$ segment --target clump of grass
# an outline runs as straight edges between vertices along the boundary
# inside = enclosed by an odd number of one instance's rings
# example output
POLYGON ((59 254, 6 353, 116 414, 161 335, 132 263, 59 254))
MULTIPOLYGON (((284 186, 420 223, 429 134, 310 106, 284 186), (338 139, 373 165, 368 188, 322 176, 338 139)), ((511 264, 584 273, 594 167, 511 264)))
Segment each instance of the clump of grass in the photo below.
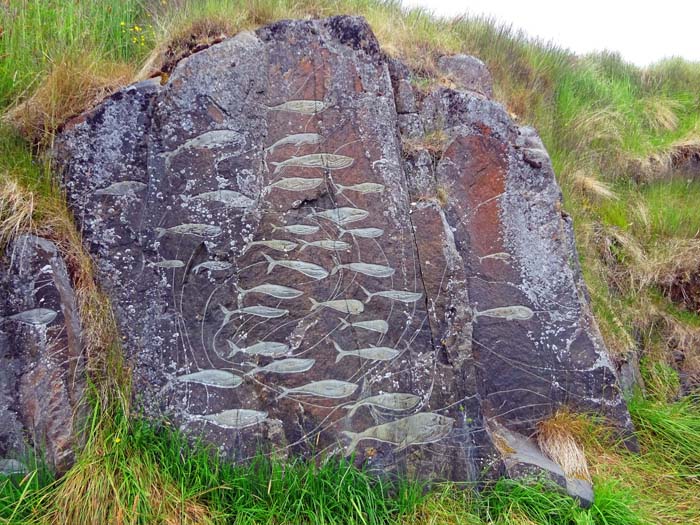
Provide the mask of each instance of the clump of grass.
POLYGON ((581 423, 579 419, 566 409, 560 409, 551 417, 538 423, 537 428, 537 443, 542 452, 561 467, 564 472, 568 477, 591 481, 585 454, 581 446, 575 438, 575 429, 580 427, 581 423))
POLYGON ((7 517, 9 523, 46 523, 84 525, 101 523, 140 524, 206 524, 223 523, 287 525, 298 524, 357 524, 370 525, 396 523, 401 517, 412 513, 423 500, 423 490, 420 484, 382 479, 356 468, 351 462, 341 459, 280 461, 261 454, 245 465, 234 465, 202 443, 191 444, 185 437, 164 423, 159 425, 140 419, 127 419, 123 413, 104 414, 97 408, 92 414, 89 440, 77 463, 66 475, 47 490, 34 479, 23 489, 30 497, 20 498, 21 485, 13 485, 13 493, 0 482, 0 516, 7 517), (107 428, 102 420, 106 416, 111 423, 107 428))
POLYGON ((5 114, 3 119, 17 130, 29 141, 42 147, 50 146, 54 134, 60 125, 94 105, 119 88, 129 83, 134 75, 133 68, 122 62, 108 62, 104 60, 96 60, 88 54, 75 57, 63 57, 50 65, 49 72, 37 89, 25 100, 14 107, 5 114))

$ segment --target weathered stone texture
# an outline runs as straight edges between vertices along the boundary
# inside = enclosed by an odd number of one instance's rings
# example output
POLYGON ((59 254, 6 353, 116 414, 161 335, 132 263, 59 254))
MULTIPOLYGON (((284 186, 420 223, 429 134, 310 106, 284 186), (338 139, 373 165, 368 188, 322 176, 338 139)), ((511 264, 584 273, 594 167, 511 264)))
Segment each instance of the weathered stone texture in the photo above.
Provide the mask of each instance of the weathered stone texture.
POLYGON ((533 129, 519 129, 501 106, 482 96, 491 90, 482 71, 477 94, 440 88, 417 97, 404 65, 385 58, 364 19, 336 17, 319 21, 284 21, 225 41, 180 62, 164 86, 149 81, 125 89, 64 130, 57 147, 69 200, 100 267, 102 284, 113 299, 129 357, 134 361, 137 398, 150 415, 167 415, 188 433, 205 436, 233 458, 244 459, 263 446, 282 454, 356 453, 357 460, 377 469, 410 472, 426 478, 474 479, 501 464, 485 421, 489 420, 526 435, 561 404, 606 413, 622 428, 629 428, 629 419, 587 301, 568 220, 560 211, 560 196, 546 151, 533 129), (436 136, 445 139, 441 149, 430 143, 436 136))
POLYGON ((24 234, 8 246, 0 263, 0 457, 13 456, 2 461, 8 465, 18 464, 13 458, 24 458, 32 446, 37 456, 43 457, 59 472, 67 469, 72 463, 75 443, 74 431, 80 411, 84 384, 82 347, 79 318, 70 279, 65 265, 53 243, 38 237, 24 234))

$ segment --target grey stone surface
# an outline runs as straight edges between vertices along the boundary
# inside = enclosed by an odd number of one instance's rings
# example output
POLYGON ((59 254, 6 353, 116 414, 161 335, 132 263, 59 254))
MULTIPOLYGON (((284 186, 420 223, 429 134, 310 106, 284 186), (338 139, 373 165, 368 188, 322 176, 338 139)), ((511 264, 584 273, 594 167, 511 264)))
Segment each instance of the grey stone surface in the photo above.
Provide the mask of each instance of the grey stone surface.
POLYGON ((2 464, 12 466, 15 457, 23 457, 29 453, 29 447, 59 472, 66 470, 72 463, 75 441, 74 428, 81 412, 80 403, 84 388, 82 348, 79 318, 71 282, 65 265, 53 243, 44 239, 30 235, 22 235, 8 246, 0 262, 0 457, 7 457, 2 464))
POLYGON ((470 91, 483 95, 489 98, 492 96, 492 80, 491 75, 486 66, 482 61, 475 57, 468 55, 459 54, 455 55, 446 55, 439 58, 438 62, 438 66, 452 81, 456 83, 458 89, 470 91))
POLYGON ((346 454, 380 472, 398 471, 426 478, 469 480, 500 469, 501 459, 485 426, 486 419, 525 435, 563 404, 604 413, 623 430, 631 425, 599 334, 591 316, 567 219, 560 212, 560 195, 547 154, 534 130, 519 129, 500 105, 472 92, 443 89, 419 94, 411 90, 406 67, 385 58, 364 19, 335 16, 326 20, 284 21, 226 40, 180 62, 164 87, 150 81, 126 88, 71 124, 58 139, 56 151, 71 206, 98 261, 102 285, 113 300, 128 357, 133 361, 136 398, 148 415, 168 417, 188 434, 205 437, 233 459, 244 460, 261 448, 281 455, 346 454))
POLYGON ((582 506, 589 507, 594 501, 594 496, 592 484, 588 480, 567 476, 560 466, 545 456, 533 441, 524 436, 509 430, 492 420, 489 425, 490 432, 496 442, 503 457, 506 471, 511 478, 520 478, 547 479, 555 483, 580 502, 582 506))

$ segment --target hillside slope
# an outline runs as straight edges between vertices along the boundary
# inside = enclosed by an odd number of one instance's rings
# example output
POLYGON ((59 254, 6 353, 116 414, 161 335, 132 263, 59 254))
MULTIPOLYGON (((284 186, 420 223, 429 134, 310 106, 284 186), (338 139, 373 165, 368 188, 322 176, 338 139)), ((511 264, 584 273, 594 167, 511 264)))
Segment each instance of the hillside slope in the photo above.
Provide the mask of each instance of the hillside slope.
MULTIPOLYGON (((539 499, 519 488, 497 486, 487 502, 461 501, 461 496, 436 493, 408 512, 417 523, 427 523, 438 515, 446 523, 468 508, 486 522, 518 523, 617 522, 691 523, 698 520, 698 471, 700 443, 700 420, 695 393, 700 375, 700 212, 695 204, 700 197, 700 66, 673 59, 640 71, 612 54, 577 57, 566 51, 526 39, 510 30, 481 19, 436 20, 419 11, 403 12, 393 2, 247 2, 117 2, 106 0, 97 3, 15 1, 1 8, 3 32, 0 41, 0 106, 4 113, 0 147, 0 241, 4 244, 20 232, 35 231, 55 242, 68 261, 87 338, 87 355, 94 386, 92 431, 78 464, 58 485, 42 488, 48 478, 36 474, 23 483, 2 482, 0 518, 19 522, 44 507, 55 524, 79 515, 85 524, 96 520, 80 511, 83 488, 100 476, 105 482, 96 492, 115 506, 96 504, 108 521, 128 507, 140 509, 135 521, 182 511, 192 523, 215 517, 232 503, 214 489, 232 483, 237 475, 194 454, 187 468, 216 471, 194 482, 189 475, 163 467, 178 460, 176 437, 152 437, 149 430, 129 421, 129 379, 123 370, 110 308, 95 285, 94 271, 52 173, 51 160, 44 154, 58 128, 67 120, 133 80, 159 75, 165 81, 179 59, 237 32, 283 18, 349 13, 364 15, 386 51, 408 63, 414 72, 413 85, 424 90, 455 82, 439 74, 436 61, 442 54, 467 53, 483 59, 494 77, 494 98, 502 102, 519 122, 536 126, 545 143, 564 194, 564 210, 572 215, 583 272, 601 332, 633 395, 630 407, 643 451, 636 457, 614 445, 604 426, 570 414, 561 414, 551 422, 552 433, 562 429, 584 445, 598 489, 598 514, 563 509, 568 503, 539 499), (163 450, 148 453, 149 439, 163 439, 163 450), (94 461, 111 449, 113 462, 94 461), (125 450, 117 446, 123 439, 134 445, 125 450), (156 509, 158 499, 173 507, 156 509), (623 492, 630 491, 634 500, 624 500, 623 492)), ((372 501, 371 491, 359 498, 360 508, 372 501)), ((271 497, 272 468, 266 497, 271 497)))

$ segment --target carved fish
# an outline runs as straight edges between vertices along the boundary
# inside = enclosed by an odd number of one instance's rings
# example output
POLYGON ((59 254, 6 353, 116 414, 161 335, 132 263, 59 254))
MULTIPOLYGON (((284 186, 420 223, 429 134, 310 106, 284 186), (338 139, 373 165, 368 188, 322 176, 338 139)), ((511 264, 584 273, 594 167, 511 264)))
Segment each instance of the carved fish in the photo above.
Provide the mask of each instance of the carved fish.
POLYGON ((528 320, 533 317, 534 313, 530 308, 519 305, 513 306, 499 307, 481 311, 474 311, 474 317, 475 321, 479 317, 484 317, 501 318, 505 320, 516 320, 520 321, 528 320))
POLYGON ((293 156, 286 160, 279 162, 272 162, 271 164, 276 167, 273 173, 277 173, 283 169, 289 167, 320 168, 330 170, 344 169, 351 166, 355 161, 352 157, 327 153, 316 153, 298 157, 293 156))
POLYGON ((508 263, 510 260, 511 256, 509 253, 503 252, 499 252, 491 254, 490 254, 480 257, 479 258, 480 263, 481 262, 486 259, 493 259, 502 261, 508 263))
POLYGON ((227 357, 230 358, 234 357, 237 353, 244 353, 250 355, 259 355, 267 357, 279 357, 289 353, 289 346, 283 343, 266 341, 262 341, 245 348, 240 348, 232 340, 227 340, 227 343, 231 351, 227 357))
POLYGON ((349 263, 335 266, 331 271, 331 275, 336 274, 341 269, 346 269, 372 277, 383 278, 389 277, 395 273, 395 269, 386 266, 364 263, 349 263))
POLYGON ((167 233, 182 235, 190 235, 202 237, 216 237, 222 233, 222 229, 218 226, 214 225, 194 223, 187 223, 167 228, 155 228, 155 230, 158 234, 157 237, 160 238, 167 233))
POLYGON ((170 165, 172 158, 178 155, 184 150, 192 148, 197 149, 201 148, 208 149, 212 149, 232 146, 239 150, 245 143, 245 139, 240 133, 230 130, 216 130, 203 133, 198 136, 188 140, 174 150, 165 154, 166 162, 166 167, 170 165))
POLYGON ((292 112, 311 115, 321 112, 327 108, 327 104, 323 101, 311 100, 305 100, 291 100, 275 106, 269 107, 268 105, 267 109, 273 111, 281 111, 292 112))
POLYGON ((288 388, 282 387, 282 392, 277 399, 280 399, 290 394, 305 395, 310 395, 327 398, 338 399, 350 396, 357 390, 358 385, 350 382, 335 380, 321 380, 297 387, 293 388, 288 388))
POLYGON ((279 226, 272 225, 273 232, 280 230, 296 235, 309 235, 314 234, 319 231, 320 228, 318 226, 314 226, 299 224, 295 225, 279 226))
POLYGON ((455 420, 451 418, 434 413, 419 413, 398 420, 369 428, 362 432, 356 433, 347 431, 341 432, 351 440, 346 450, 346 455, 350 455, 355 449, 359 442, 366 439, 389 443, 398 446, 394 451, 396 453, 411 445, 432 443, 440 440, 447 436, 452 430, 455 420))
POLYGON ((191 382, 209 386, 224 388, 234 388, 240 386, 243 382, 242 378, 230 372, 224 370, 208 369, 176 377, 176 380, 180 382, 191 382))
POLYGON ((147 185, 141 182, 135 181, 120 181, 112 184, 104 188, 96 190, 94 194, 100 196, 104 195, 113 196, 123 196, 129 194, 135 194, 135 192, 145 189, 147 185))
POLYGON ((316 280, 322 279, 328 276, 328 271, 321 267, 315 264, 302 261, 297 261, 291 260, 287 261, 283 260, 274 260, 266 254, 263 255, 269 263, 268 267, 267 274, 271 273, 275 266, 282 266, 299 272, 316 280))
POLYGON ((305 292, 288 287, 272 284, 262 284, 247 290, 243 289, 237 285, 235 285, 240 295, 244 296, 250 293, 258 293, 274 297, 280 299, 293 299, 302 295, 305 292))
POLYGON ((351 248, 350 244, 344 241, 328 239, 315 241, 310 242, 299 239, 296 240, 303 244, 301 245, 300 252, 310 246, 320 248, 331 251, 340 251, 347 250, 351 248))
POLYGON ((366 182, 368 183, 364 183, 356 184, 351 186, 347 186, 339 184, 334 184, 337 189, 337 194, 340 194, 347 190, 357 192, 362 194, 377 193, 382 193, 386 187, 382 184, 366 182))
POLYGON ((305 191, 313 189, 319 186, 323 183, 323 179, 319 178, 287 177, 289 178, 282 178, 275 182, 269 185, 269 188, 275 188, 288 191, 305 191))
POLYGON ((45 308, 36 308, 14 314, 3 318, 0 316, 0 322, 5 321, 15 321, 24 324, 37 326, 40 325, 47 325, 53 321, 57 316, 57 312, 53 310, 45 308))
POLYGON ((315 359, 286 358, 281 360, 274 361, 265 366, 256 368, 247 373, 247 375, 252 375, 258 373, 276 373, 283 374, 300 373, 305 372, 311 369, 315 363, 315 359))
POLYGON ((382 236, 384 232, 384 230, 377 228, 373 228, 363 228, 346 230, 342 229, 339 230, 340 233, 339 238, 342 238, 346 233, 352 235, 353 237, 370 238, 376 238, 382 236))
POLYGON ((180 260, 160 260, 162 261, 148 263, 150 266, 162 268, 169 268, 167 269, 184 267, 185 263, 180 260))
POLYGON ((354 315, 362 313, 364 310, 364 306, 361 301, 353 299, 345 299, 319 302, 312 298, 309 298, 312 304, 310 311, 313 311, 320 308, 330 308, 339 312, 354 315))
POLYGON ((241 208, 246 208, 252 206, 256 201, 238 192, 231 190, 220 189, 218 190, 201 193, 192 197, 194 199, 205 201, 221 202, 230 207, 241 208))
POLYGON ((374 296, 389 298, 389 299, 406 303, 410 303, 415 302, 422 297, 422 293, 412 292, 409 291, 393 290, 380 291, 371 293, 361 285, 359 286, 367 296, 365 303, 369 303, 374 296))
POLYGON ((342 407, 350 410, 347 416, 352 417, 356 410, 362 406, 372 406, 389 411, 402 412, 412 410, 419 404, 421 397, 410 393, 384 393, 362 399, 353 404, 342 407))
POLYGON ((338 353, 338 355, 335 362, 337 363, 346 356, 352 356, 364 359, 379 361, 388 361, 393 359, 402 353, 401 351, 387 347, 370 347, 345 351, 333 340, 333 344, 338 353))
POLYGON ((196 265, 193 269, 193 271, 196 275, 200 269, 203 269, 211 271, 221 271, 230 269, 233 265, 231 263, 223 261, 207 261, 196 265))
POLYGON ((301 133, 289 135, 280 139, 264 150, 269 153, 273 151, 278 147, 286 145, 301 146, 301 145, 318 144, 323 141, 323 137, 316 133, 301 133))
POLYGON ((224 323, 226 325, 229 321, 231 316, 235 314, 247 315, 251 315, 266 318, 275 318, 282 317, 288 314, 288 310, 267 307, 259 305, 241 308, 234 310, 229 310, 222 305, 220 307, 225 316, 224 323))
POLYGON ((295 249, 299 244, 290 241, 284 240, 273 239, 271 240, 264 240, 251 242, 247 244, 243 251, 246 252, 250 248, 256 246, 264 246, 271 249, 282 252, 289 252, 295 249))
POLYGON ((350 323, 345 320, 346 319, 338 318, 342 324, 341 331, 351 327, 362 328, 366 330, 372 331, 384 334, 388 333, 387 332, 389 327, 387 322, 383 320, 377 320, 361 321, 350 323))
POLYGON ((366 218, 370 213, 365 210, 349 207, 340 207, 342 208, 337 208, 326 210, 322 212, 314 212, 309 216, 323 218, 331 221, 337 225, 342 226, 346 224, 362 220, 366 218))
POLYGON ((215 414, 200 416, 203 419, 213 423, 220 427, 234 429, 241 429, 261 423, 267 418, 267 412, 247 409, 231 409, 215 414))

